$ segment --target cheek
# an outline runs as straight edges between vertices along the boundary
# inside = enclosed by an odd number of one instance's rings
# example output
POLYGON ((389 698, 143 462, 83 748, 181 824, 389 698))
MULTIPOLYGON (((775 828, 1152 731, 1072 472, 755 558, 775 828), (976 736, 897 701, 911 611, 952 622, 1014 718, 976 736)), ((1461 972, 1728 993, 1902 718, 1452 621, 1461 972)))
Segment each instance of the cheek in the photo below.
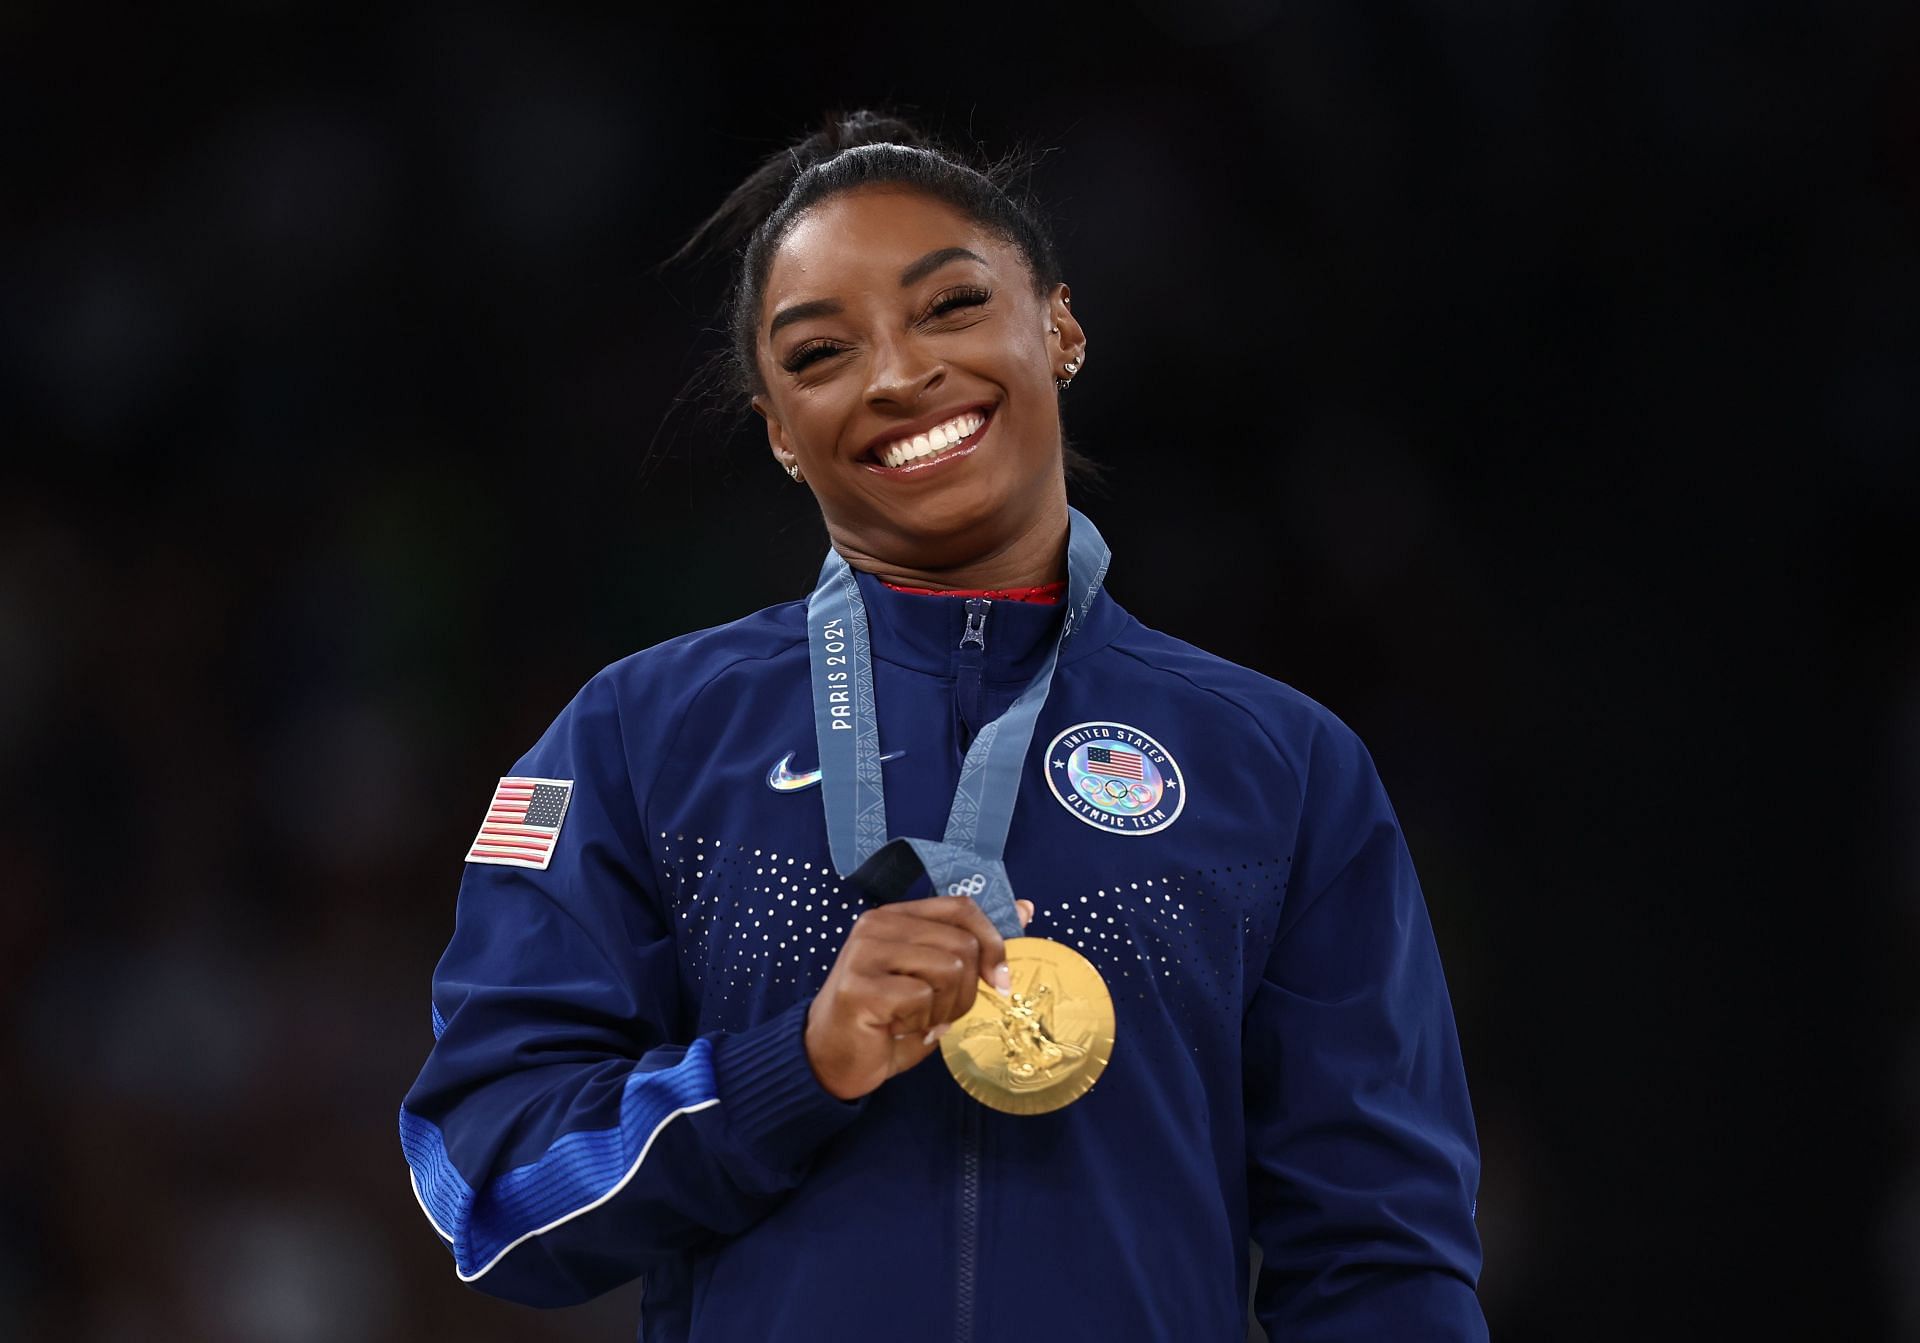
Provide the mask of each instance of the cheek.
POLYGON ((983 334, 976 342, 966 342, 964 338, 950 349, 950 360, 956 368, 1020 394, 1022 412, 1032 414, 1031 397, 1043 389, 1051 390, 1052 384, 1045 348, 1036 342, 1009 343, 1002 330, 991 335, 983 334))
POLYGON ((784 420, 793 449, 803 460, 834 455, 839 436, 848 419, 849 410, 848 399, 829 383, 816 387, 790 390, 783 398, 784 420))

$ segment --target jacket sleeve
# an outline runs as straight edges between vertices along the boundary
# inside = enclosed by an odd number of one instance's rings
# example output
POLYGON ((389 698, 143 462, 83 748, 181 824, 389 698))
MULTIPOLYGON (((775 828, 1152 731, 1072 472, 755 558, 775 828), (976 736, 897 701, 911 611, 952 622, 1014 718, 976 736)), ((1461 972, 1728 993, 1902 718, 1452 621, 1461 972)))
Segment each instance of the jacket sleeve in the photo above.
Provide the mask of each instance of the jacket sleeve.
POLYGON ((571 795, 546 869, 469 861, 460 887, 454 934, 432 980, 435 1045, 400 1111, 400 1136, 419 1204, 451 1250, 459 1278, 490 1293, 537 1306, 576 1303, 755 1224, 804 1178, 814 1151, 863 1111, 864 1101, 842 1102, 819 1086, 804 1052, 805 1002, 738 1032, 688 1036, 672 919, 655 897, 634 775, 671 746, 668 729, 651 722, 624 736, 609 672, 587 686, 514 770, 515 776, 571 782, 571 795))
POLYGON ((1244 1022, 1250 1216, 1263 1256, 1254 1309, 1271 1339, 1307 1343, 1341 1340, 1485 1340, 1487 1331, 1475 1292, 1481 1250, 1473 1217, 1480 1161, 1456 1030, 1434 938, 1407 847, 1370 758, 1352 733, 1332 718, 1315 739, 1304 769, 1304 800, 1292 874, 1273 947, 1244 1022))

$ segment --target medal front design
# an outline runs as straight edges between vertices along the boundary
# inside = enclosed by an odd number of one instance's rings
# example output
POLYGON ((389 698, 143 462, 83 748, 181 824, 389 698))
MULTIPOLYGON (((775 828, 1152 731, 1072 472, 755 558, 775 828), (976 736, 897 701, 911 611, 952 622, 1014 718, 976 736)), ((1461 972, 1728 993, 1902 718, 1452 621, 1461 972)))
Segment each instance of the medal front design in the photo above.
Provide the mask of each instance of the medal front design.
POLYGON ((1031 1115, 1055 1111, 1085 1095, 1106 1068, 1115 1042, 1115 1016, 1110 994, 1098 971, 1073 948, 1042 938, 1022 936, 1006 943, 1012 982, 1010 996, 982 990, 971 1007, 940 1040, 944 1061, 963 1089, 987 1106, 1009 1114, 1031 1115))
POLYGON ((1078 724, 1057 735, 1049 745, 1044 764, 1049 789, 1065 809, 1087 824, 1115 834, 1141 835, 1163 830, 1179 816, 1185 802, 1185 781, 1175 760, 1154 738, 1130 726, 1110 721, 1078 724))

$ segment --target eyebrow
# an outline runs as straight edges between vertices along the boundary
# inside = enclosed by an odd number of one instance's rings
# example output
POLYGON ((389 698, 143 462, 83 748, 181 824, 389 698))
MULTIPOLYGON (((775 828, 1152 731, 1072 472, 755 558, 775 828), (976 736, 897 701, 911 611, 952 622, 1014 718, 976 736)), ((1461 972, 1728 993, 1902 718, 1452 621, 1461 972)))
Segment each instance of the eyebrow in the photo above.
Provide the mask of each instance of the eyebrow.
MULTIPOLYGON (((965 259, 988 265, 984 258, 964 247, 951 246, 930 252, 907 266, 901 273, 899 282, 902 288, 908 287, 950 262, 965 259)), ((836 299, 819 299, 796 304, 783 309, 772 318, 768 334, 770 338, 788 325, 816 317, 838 315, 844 309, 836 299)))
POLYGON ((952 246, 930 252, 904 269, 900 277, 900 286, 907 287, 954 260, 967 258, 986 266, 986 260, 964 247, 952 246))
POLYGON ((790 324, 816 317, 836 315, 844 310, 837 300, 823 299, 799 303, 783 309, 772 318, 768 337, 775 335, 784 327, 790 324))

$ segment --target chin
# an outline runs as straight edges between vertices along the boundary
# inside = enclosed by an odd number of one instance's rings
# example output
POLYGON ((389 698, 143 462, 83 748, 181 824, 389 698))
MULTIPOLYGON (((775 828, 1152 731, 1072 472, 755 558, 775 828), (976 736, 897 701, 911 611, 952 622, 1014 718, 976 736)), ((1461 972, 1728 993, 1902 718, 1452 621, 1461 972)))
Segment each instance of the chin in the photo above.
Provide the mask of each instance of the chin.
POLYGON ((902 511, 889 519, 889 526, 904 539, 928 546, 964 546, 968 541, 978 542, 984 533, 997 531, 1004 522, 1007 510, 1004 502, 975 500, 925 501, 916 507, 902 511))
POLYGON ((884 524, 914 556, 914 562, 921 567, 939 568, 962 563, 998 546, 1003 539, 1002 532, 1011 534, 1020 499, 1018 492, 1003 490, 958 489, 915 501, 889 515, 884 524))

